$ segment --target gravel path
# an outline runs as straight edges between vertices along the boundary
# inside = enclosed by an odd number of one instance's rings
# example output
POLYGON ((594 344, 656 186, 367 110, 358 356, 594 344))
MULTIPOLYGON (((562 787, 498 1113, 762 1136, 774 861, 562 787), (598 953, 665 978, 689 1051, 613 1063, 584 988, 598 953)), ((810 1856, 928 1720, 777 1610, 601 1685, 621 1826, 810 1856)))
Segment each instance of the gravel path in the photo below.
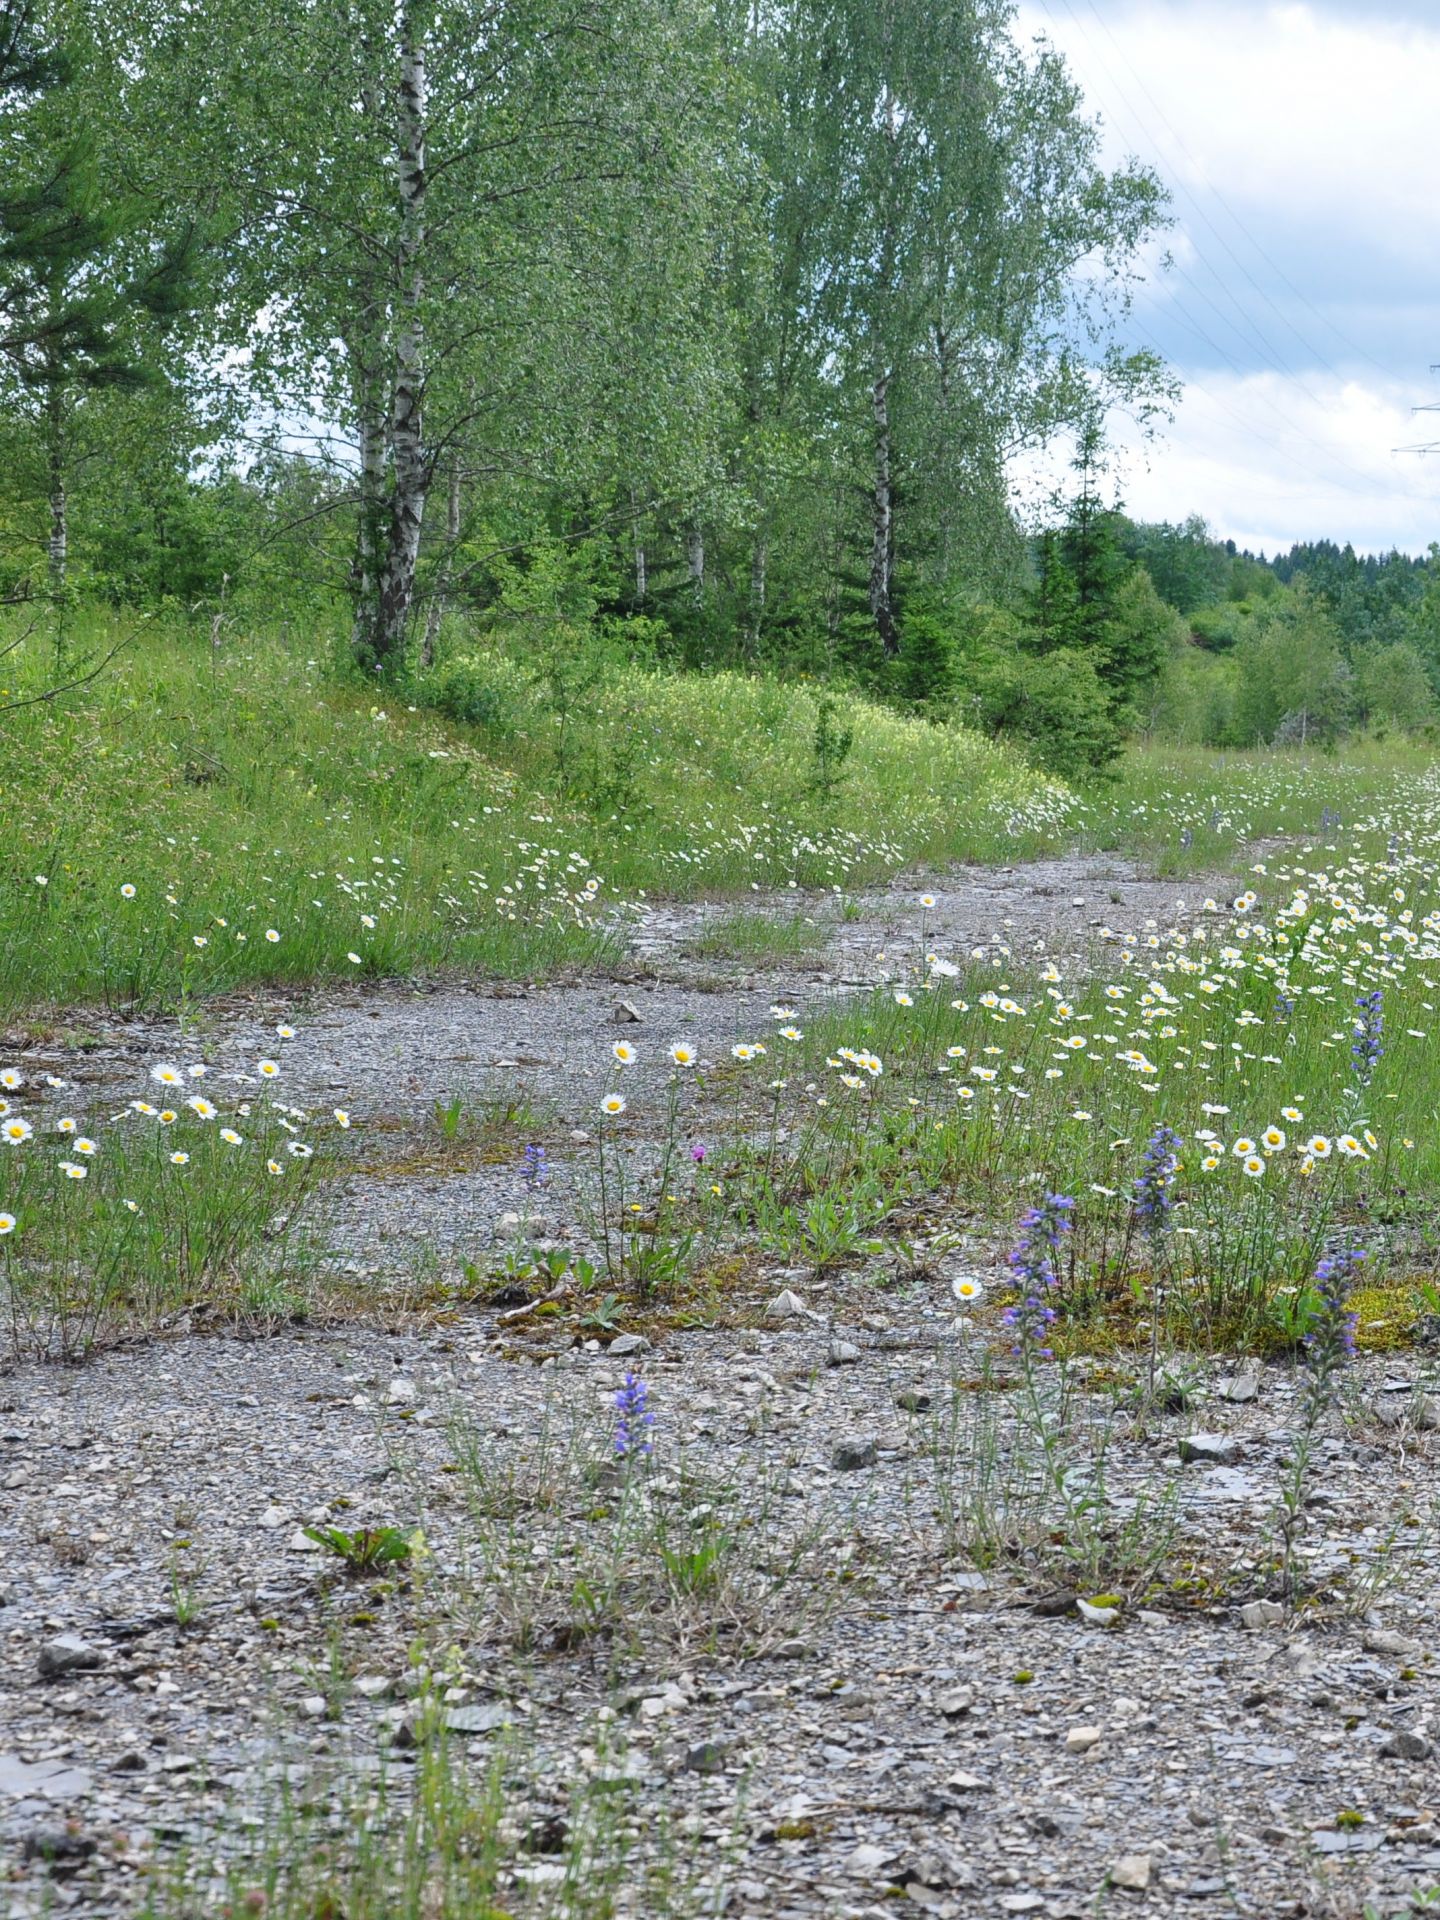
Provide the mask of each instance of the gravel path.
MULTIPOLYGON (((924 1291, 878 1315, 852 1300, 838 1312, 860 1360, 827 1368, 830 1329, 677 1337, 646 1363, 658 1416, 655 1474, 684 1457, 721 1487, 769 1488, 779 1515, 766 1543, 803 1536, 828 1570, 760 1604, 731 1599, 637 1620, 634 1640, 514 1639, 521 1601, 548 1630, 566 1617, 559 1595, 529 1563, 500 1600, 473 1569, 485 1541, 453 1477, 458 1416, 483 1454, 523 1471, 558 1427, 600 1443, 621 1365, 597 1350, 539 1368, 499 1359, 486 1315, 425 1336, 296 1335, 259 1343, 192 1339, 103 1358, 82 1371, 24 1370, 7 1379, 0 1407, 0 1548, 7 1571, 0 1623, 0 1828, 15 1866, 7 1912, 121 1912, 139 1896, 138 1867, 154 1853, 236 1847, 233 1808, 276 1777, 321 1792, 342 1755, 375 1763, 402 1724, 417 1676, 408 1654, 425 1615, 431 1644, 454 1647, 451 1705, 477 1702, 514 1721, 536 1767, 515 1792, 533 1818, 563 1813, 588 1773, 601 1709, 619 1697, 627 1772, 643 1827, 678 1818, 726 1847, 732 1913, 873 1914, 897 1879, 920 1904, 949 1915, 1134 1913, 1359 1913, 1361 1893, 1400 1897, 1440 1879, 1432 1734, 1437 1713, 1435 1555, 1427 1532, 1390 1556, 1396 1583, 1366 1616, 1244 1626, 1244 1576, 1277 1490, 1295 1396, 1286 1374, 1267 1371, 1248 1406, 1201 1398, 1192 1417, 1118 1431, 1112 1470, 1119 1495, 1174 1482, 1185 1536, 1214 1589, 1090 1626, 1065 1594, 946 1558, 936 1522, 935 1419, 900 1412, 895 1395, 932 1396, 943 1428, 952 1355, 924 1291), (325 1520, 423 1525, 436 1563, 426 1594, 357 1602, 297 1529, 325 1520), (1234 1439, 1233 1464, 1179 1466, 1176 1438, 1198 1419, 1234 1439), (839 1472, 838 1447, 873 1441, 874 1464, 839 1472), (64 1850, 51 1873, 18 1860, 48 1842, 64 1850), (1145 1888, 1100 1894, 1119 1861, 1145 1888), (42 1679, 45 1653, 83 1666, 42 1679)), ((1315 1508, 1327 1555, 1378 1558, 1381 1534, 1440 1493, 1434 1459, 1362 1424, 1331 1443, 1315 1508)), ((564 1499, 536 1537, 584 1537, 587 1510, 564 1499)), ((949 1483, 971 1485, 975 1438, 963 1428, 949 1483)), ((455 1740, 478 1768, 497 1733, 455 1740)))
MULTIPOLYGON (((1269 1367, 1226 1385, 1219 1365, 1197 1365, 1181 1412, 1142 1417, 1098 1362, 1067 1429, 1084 1473, 1106 1435, 1109 1548, 1147 1540, 1160 1570, 1145 1597, 1088 1618, 1053 1515, 1038 1527, 1021 1395, 975 1391, 978 1359, 950 1330, 945 1279, 882 1287, 863 1271, 805 1290, 811 1315, 777 1319, 764 1302, 797 1276, 769 1271, 731 1331, 667 1332, 643 1361, 657 1419, 653 1462, 618 1492, 607 1462, 622 1360, 601 1346, 462 1307, 435 1324, 292 1329, 265 1341, 185 1336, 106 1354, 81 1370, 25 1366, 0 1377, 0 1912, 132 1913, 154 1862, 236 1858, 284 1792, 334 1818, 352 1781, 386 1770, 402 1803, 444 1715, 457 1780, 504 1747, 508 1832, 574 1834, 597 1784, 620 1794, 635 1839, 617 1911, 732 1914, 881 1916, 902 1898, 944 1916, 1136 1914, 1393 1914, 1440 1879, 1435 1511, 1440 1495, 1424 1361, 1365 1362, 1321 1449, 1302 1541, 1325 1603, 1277 1618, 1252 1608, 1298 1413, 1294 1376, 1269 1367), (424 1579, 351 1580, 299 1530, 305 1524, 424 1526, 424 1579), (986 1572, 957 1548, 964 1514, 984 1510, 1008 1551, 986 1572), (576 1631, 576 1593, 620 1579, 604 1621, 576 1631), (663 1834, 675 1887, 662 1905, 645 1885, 663 1834)), ((526 1101, 558 1142, 591 1124, 604 1051, 617 1035, 719 1046, 764 1030, 773 1001, 804 1007, 898 971, 924 947, 959 958, 982 943, 1082 957, 1098 925, 1177 924, 1212 888, 1148 881, 1122 862, 1074 860, 946 879, 923 910, 914 883, 864 895, 857 920, 815 897, 759 903, 819 921, 814 951, 761 971, 694 948, 734 906, 655 910, 640 920, 616 977, 504 991, 461 983, 222 1009, 187 1044, 223 1072, 251 1063, 282 1016, 302 1029, 284 1064, 291 1098, 354 1108, 367 1169, 351 1181, 333 1232, 362 1278, 485 1253, 516 1193, 513 1139, 493 1166, 478 1149, 451 1170, 418 1145, 437 1099, 526 1101)), ((107 1094, 183 1043, 173 1027, 96 1025, 98 1044, 78 1055, 45 1038, 9 1050, 107 1094)), ((552 1845, 518 1848, 503 1904, 518 1917, 555 1898, 552 1845)), ((580 1231, 560 1151, 550 1224, 580 1231)), ((172 1913, 210 1910, 192 1893, 172 1913)))
POLYGON ((757 895, 744 904, 745 913, 813 923, 811 950, 765 963, 695 952, 696 943, 735 920, 735 901, 639 909, 613 974, 524 987, 453 981, 282 999, 260 997, 201 1011, 189 1032, 168 1022, 85 1019, 85 1049, 14 1035, 0 1053, 28 1075, 56 1071, 95 1099, 128 1100, 157 1059, 205 1055, 219 1084, 277 1049, 275 1023, 292 1021, 301 1038, 283 1052, 285 1095, 323 1111, 340 1103, 353 1110, 360 1131, 364 1176, 342 1191, 330 1238, 357 1284, 458 1267, 493 1248, 496 1220, 516 1206, 515 1139, 521 1131, 549 1142, 554 1180, 544 1213, 557 1226, 583 1210, 565 1162, 569 1134, 592 1129, 614 1039, 630 1037, 642 1055, 626 1077, 637 1107, 665 1081, 667 1044, 685 1038, 716 1057, 773 1029, 770 1006, 783 1001, 804 1017, 826 1001, 922 968, 926 952, 962 961, 977 950, 1086 962, 1106 925, 1140 932, 1186 924, 1221 881, 1157 881, 1119 857, 1075 855, 1009 869, 959 869, 927 884, 908 878, 848 899, 812 894, 757 895), (436 1104, 458 1098, 475 1113, 524 1107, 533 1117, 476 1150, 437 1154, 431 1125, 436 1104))

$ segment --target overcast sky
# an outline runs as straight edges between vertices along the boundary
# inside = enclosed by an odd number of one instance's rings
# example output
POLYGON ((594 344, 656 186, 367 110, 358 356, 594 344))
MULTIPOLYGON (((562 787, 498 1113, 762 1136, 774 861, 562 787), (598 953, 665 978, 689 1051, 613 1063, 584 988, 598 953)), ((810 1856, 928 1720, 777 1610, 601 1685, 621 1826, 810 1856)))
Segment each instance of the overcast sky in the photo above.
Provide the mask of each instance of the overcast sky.
POLYGON ((1298 539, 1328 536, 1364 549, 1423 550, 1440 536, 1440 449, 1426 456, 1393 450, 1440 438, 1440 414, 1411 413, 1413 405, 1440 399, 1440 241, 1440 0, 1307 0, 1307 4, 1234 4, 1232 0, 1022 0, 1019 32, 1043 35, 1060 48, 1104 128, 1111 160, 1132 154, 1154 166, 1172 193, 1171 270, 1153 275, 1136 300, 1132 338, 1158 347, 1186 383, 1177 417, 1150 449, 1125 456, 1122 491, 1132 514, 1174 520, 1199 511, 1220 535, 1272 552, 1298 539))

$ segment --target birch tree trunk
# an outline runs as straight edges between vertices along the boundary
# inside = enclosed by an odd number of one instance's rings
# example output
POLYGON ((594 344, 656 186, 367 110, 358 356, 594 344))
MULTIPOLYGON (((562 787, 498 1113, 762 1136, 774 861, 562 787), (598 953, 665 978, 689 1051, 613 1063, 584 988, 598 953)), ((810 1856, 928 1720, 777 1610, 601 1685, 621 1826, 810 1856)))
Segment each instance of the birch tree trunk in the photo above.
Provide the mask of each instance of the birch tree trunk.
POLYGON ((352 652, 361 665, 374 666, 380 657, 379 624, 379 586, 386 517, 386 452, 383 409, 374 372, 364 368, 359 375, 357 401, 360 498, 351 584, 353 605, 352 652))
POLYGON ((398 134, 396 161, 401 216, 395 267, 400 320, 396 337, 389 427, 393 485, 388 528, 380 575, 375 640, 378 666, 402 655, 413 596, 422 525, 430 478, 422 430, 424 379, 424 257, 427 178, 426 174, 427 94, 425 45, 414 15, 408 8, 401 18, 398 134))
POLYGON ((688 572, 696 600, 703 598, 705 574, 705 547, 703 530, 698 523, 693 523, 687 531, 686 539, 688 572))
POLYGON ((636 491, 633 486, 630 490, 631 513, 634 526, 634 550, 635 597, 637 605, 642 605, 647 597, 648 587, 648 561, 638 516, 638 503, 636 491))
POLYGON ((421 667, 428 669, 433 665, 436 639, 446 607, 450 575, 459 541, 461 525, 461 485, 460 464, 457 456, 450 463, 447 503, 445 547, 428 610, 421 650, 421 667))
POLYGON ((895 655, 901 650, 893 602, 894 511, 891 437, 888 398, 890 379, 888 371, 878 371, 871 390, 874 431, 874 479, 872 501, 872 536, 869 578, 869 606, 886 654, 895 655))
POLYGON ((768 546, 764 536, 757 533, 751 553, 749 596, 749 618, 747 635, 750 651, 755 654, 758 650, 765 606, 767 586, 768 546))
MULTIPOLYGON (((901 651, 893 601, 893 584, 895 541, 891 427, 889 397, 892 371, 885 344, 878 338, 873 341, 871 403, 874 432, 871 559, 869 574, 869 606, 886 655, 893 655, 901 651)), ((885 89, 884 136, 887 143, 887 199, 880 253, 880 296, 882 312, 894 296, 896 275, 896 215, 899 130, 896 97, 888 82, 885 89)))
POLYGON ((49 385, 46 397, 46 424, 49 524, 47 544, 47 565, 49 586, 52 596, 59 600, 65 592, 68 566, 68 496, 66 478, 66 427, 64 394, 57 374, 49 385))
MULTIPOLYGON (((942 457, 948 467, 952 463, 953 435, 953 359, 951 338, 943 318, 935 322, 933 331, 941 437, 942 457)), ((955 493, 950 485, 938 487, 938 506, 940 566, 943 579, 951 579, 955 544, 955 493)))

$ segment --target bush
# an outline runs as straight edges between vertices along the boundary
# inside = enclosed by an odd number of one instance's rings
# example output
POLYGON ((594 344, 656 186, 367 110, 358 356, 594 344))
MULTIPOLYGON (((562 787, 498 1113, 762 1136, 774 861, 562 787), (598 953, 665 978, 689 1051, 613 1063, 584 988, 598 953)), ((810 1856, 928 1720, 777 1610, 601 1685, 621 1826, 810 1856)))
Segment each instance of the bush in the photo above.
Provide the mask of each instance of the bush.
POLYGON ((997 654, 976 672, 973 681, 978 718, 990 733, 1007 733, 1023 743, 1028 756, 1036 766, 1067 779, 1082 779, 1108 769, 1123 751, 1124 734, 1113 713, 1109 692, 1088 655, 1065 647, 1043 656, 997 654))
POLYGON ((1215 657, 1192 645, 1171 657, 1151 691, 1144 716, 1145 731, 1182 744, 1219 748, 1234 744, 1235 661, 1215 657))
POLYGON ((1283 725, 1283 743, 1331 743, 1343 733, 1354 710, 1352 676, 1342 654, 1337 632, 1322 604, 1302 589, 1297 589, 1283 610, 1262 624, 1257 622, 1235 647, 1237 673, 1234 727, 1237 745, 1274 743, 1283 725))
POLYGON ((422 691, 425 703, 451 719, 482 729, 498 742, 513 738, 516 731, 516 713, 525 690, 520 672, 509 660, 493 653, 470 653, 449 660, 425 680, 422 691))
POLYGON ((1364 715, 1372 727, 1417 730, 1435 718, 1435 700, 1420 652, 1406 641, 1368 651, 1361 660, 1358 673, 1359 702, 1364 715))

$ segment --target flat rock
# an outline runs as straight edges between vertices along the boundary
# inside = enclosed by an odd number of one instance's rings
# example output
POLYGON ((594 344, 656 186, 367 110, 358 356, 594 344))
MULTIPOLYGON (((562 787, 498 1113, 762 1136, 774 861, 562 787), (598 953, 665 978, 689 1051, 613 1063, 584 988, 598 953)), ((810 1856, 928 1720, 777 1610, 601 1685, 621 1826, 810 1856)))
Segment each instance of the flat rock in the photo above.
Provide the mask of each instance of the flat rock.
POLYGON ((1422 1651, 1420 1643, 1411 1637, 1390 1629, 1372 1628, 1365 1632, 1362 1643, 1365 1649, 1370 1652, 1407 1661, 1417 1659, 1422 1651))
POLYGON ((1096 1605, 1078 1597, 1075 1604, 1080 1617, 1089 1625, 1107 1629, 1118 1627, 1121 1622, 1121 1610, 1116 1607, 1096 1605))
POLYGON ((1215 1433, 1200 1432, 1177 1439, 1177 1451, 1180 1459, 1187 1464, 1201 1464, 1221 1466, 1232 1466, 1238 1458, 1239 1450, 1238 1444, 1232 1437, 1215 1433))
POLYGON ((95 1670, 101 1666, 104 1656, 101 1650, 85 1642, 77 1635, 67 1633, 56 1636, 42 1644, 38 1658, 38 1670, 41 1678, 48 1679, 60 1677, 71 1673, 95 1670))
POLYGON ((476 1735, 494 1732, 510 1724, 514 1716, 508 1706, 502 1702, 486 1702, 450 1708, 444 1715, 443 1724, 446 1731, 466 1735, 476 1735))
POLYGON ((941 1714, 948 1718, 957 1718, 969 1713, 975 1702, 975 1689, 969 1686, 963 1686, 952 1689, 940 1696, 937 1705, 941 1714))
POLYGON ((842 1339, 836 1339, 831 1342, 827 1354, 827 1365, 833 1368, 858 1364, 862 1358, 861 1349, 852 1342, 842 1339))
POLYGON ((1412 1397, 1384 1398, 1375 1403, 1373 1410, 1377 1423, 1388 1429, 1409 1427, 1417 1431, 1434 1431, 1440 1428, 1440 1399, 1427 1393, 1412 1397))
POLYGON ((1238 1742, 1229 1747, 1229 1756, 1245 1764, 1261 1767, 1290 1767, 1296 1764, 1297 1754, 1294 1748, 1261 1742, 1257 1743, 1238 1742))
POLYGON ((0 1793, 16 1797, 42 1796, 54 1800, 64 1800, 78 1797, 88 1792, 92 1777, 85 1770, 57 1760, 28 1763, 15 1756, 0 1753, 0 1793))
POLYGON ((1253 1401, 1259 1396, 1259 1377, 1254 1372, 1242 1372, 1222 1379, 1217 1384, 1217 1395, 1231 1404, 1245 1404, 1253 1401))
POLYGON ((645 1336, 633 1333, 623 1333, 611 1341, 608 1352, 611 1357, 622 1357, 649 1351, 652 1344, 645 1336))
POLYGON ((1079 1753, 1088 1751, 1099 1743, 1103 1737, 1102 1730, 1095 1726, 1078 1726, 1069 1729, 1065 1736, 1065 1747, 1068 1752, 1079 1753))
POLYGON ((863 1436, 848 1436, 835 1443, 831 1453, 831 1466, 838 1471, 856 1471, 875 1466, 878 1456, 878 1448, 875 1439, 863 1436))
POLYGON ((894 1857, 894 1850, 871 1843, 862 1843, 855 1847, 846 1860, 846 1866, 851 1873, 870 1874, 880 1871, 894 1857))
POLYGON ((1378 1826, 1353 1829, 1322 1829, 1311 1832, 1310 1844, 1317 1853, 1334 1855, 1363 1854, 1377 1851, 1385 1844, 1385 1830, 1378 1826))
POLYGON ((1285 1617, 1285 1610, 1280 1603, 1264 1599, 1258 1599, 1247 1603, 1240 1608, 1240 1615, 1243 1625, 1252 1631, 1282 1624, 1285 1617))
POLYGON ((766 1310, 767 1315, 774 1318, 792 1318, 809 1316, 810 1310, 801 1296, 791 1289, 783 1290, 768 1303, 766 1310))
POLYGON ((1128 1854, 1120 1857, 1110 1868, 1108 1878, 1112 1887, 1143 1892, 1150 1884, 1152 1865, 1150 1856, 1146 1854, 1128 1854))

